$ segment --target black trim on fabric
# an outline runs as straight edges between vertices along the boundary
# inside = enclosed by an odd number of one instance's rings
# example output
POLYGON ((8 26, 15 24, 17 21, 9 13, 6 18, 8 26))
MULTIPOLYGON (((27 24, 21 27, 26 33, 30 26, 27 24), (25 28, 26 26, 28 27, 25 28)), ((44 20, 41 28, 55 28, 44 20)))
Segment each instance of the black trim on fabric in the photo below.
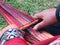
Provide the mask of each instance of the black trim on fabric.
POLYGON ((59 4, 56 9, 56 17, 58 21, 59 23, 60 21, 60 4, 59 4))

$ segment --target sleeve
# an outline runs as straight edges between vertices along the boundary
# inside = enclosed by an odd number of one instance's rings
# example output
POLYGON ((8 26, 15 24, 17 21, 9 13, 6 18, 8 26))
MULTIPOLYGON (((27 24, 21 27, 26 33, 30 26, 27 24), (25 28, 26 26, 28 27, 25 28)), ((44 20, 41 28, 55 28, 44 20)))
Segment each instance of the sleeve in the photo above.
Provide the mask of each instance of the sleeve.
POLYGON ((60 37, 50 43, 49 45, 60 45, 60 37))
POLYGON ((56 17, 59 23, 60 21, 60 3, 57 7, 56 12, 56 17))
POLYGON ((20 38, 16 38, 12 39, 6 42, 4 45, 28 45, 26 41, 24 39, 20 38))

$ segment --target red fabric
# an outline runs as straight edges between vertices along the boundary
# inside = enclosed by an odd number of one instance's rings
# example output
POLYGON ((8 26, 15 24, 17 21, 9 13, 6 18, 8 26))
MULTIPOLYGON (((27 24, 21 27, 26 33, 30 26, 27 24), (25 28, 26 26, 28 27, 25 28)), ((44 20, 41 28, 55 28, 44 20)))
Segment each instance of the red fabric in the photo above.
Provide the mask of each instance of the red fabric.
POLYGON ((32 45, 47 45, 51 42, 60 37, 60 36, 55 36, 55 37, 42 41, 37 42, 34 44, 32 45))
MULTIPOLYGON (((26 41, 20 38, 15 38, 13 39, 12 39, 6 42, 4 45, 28 45, 26 41)), ((47 45, 51 42, 60 37, 60 36, 55 36, 55 37, 42 41, 37 42, 34 44, 31 45, 47 45)))
POLYGON ((28 45, 25 40, 24 40, 20 38, 16 38, 12 39, 6 42, 4 45, 28 45))
POLYGON ((2 15, 5 15, 6 19, 12 23, 18 26, 19 27, 23 26, 15 20, 10 14, 9 16, 9 12, 8 14, 3 8, 0 8, 0 12, 4 14, 2 15))

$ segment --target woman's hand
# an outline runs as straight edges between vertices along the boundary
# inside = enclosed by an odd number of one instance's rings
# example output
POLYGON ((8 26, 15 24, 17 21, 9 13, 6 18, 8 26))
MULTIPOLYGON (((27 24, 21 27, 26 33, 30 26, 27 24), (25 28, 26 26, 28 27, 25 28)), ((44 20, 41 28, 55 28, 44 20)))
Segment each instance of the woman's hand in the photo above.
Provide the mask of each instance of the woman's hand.
POLYGON ((36 18, 40 19, 38 18, 42 19, 44 19, 33 27, 35 28, 33 29, 37 30, 45 27, 55 23, 57 22, 56 15, 56 9, 54 8, 50 9, 48 9, 41 12, 34 15, 34 18, 36 18))

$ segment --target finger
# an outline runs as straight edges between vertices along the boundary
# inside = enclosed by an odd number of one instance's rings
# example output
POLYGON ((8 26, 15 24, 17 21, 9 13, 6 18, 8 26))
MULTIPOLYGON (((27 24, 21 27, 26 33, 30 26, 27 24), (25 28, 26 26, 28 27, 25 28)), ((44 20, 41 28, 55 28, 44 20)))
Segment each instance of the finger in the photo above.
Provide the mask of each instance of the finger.
POLYGON ((40 13, 35 14, 33 17, 36 18, 42 18, 42 14, 40 13))
POLYGON ((43 21, 35 25, 33 29, 36 30, 43 28, 45 25, 44 23, 46 22, 43 21))

